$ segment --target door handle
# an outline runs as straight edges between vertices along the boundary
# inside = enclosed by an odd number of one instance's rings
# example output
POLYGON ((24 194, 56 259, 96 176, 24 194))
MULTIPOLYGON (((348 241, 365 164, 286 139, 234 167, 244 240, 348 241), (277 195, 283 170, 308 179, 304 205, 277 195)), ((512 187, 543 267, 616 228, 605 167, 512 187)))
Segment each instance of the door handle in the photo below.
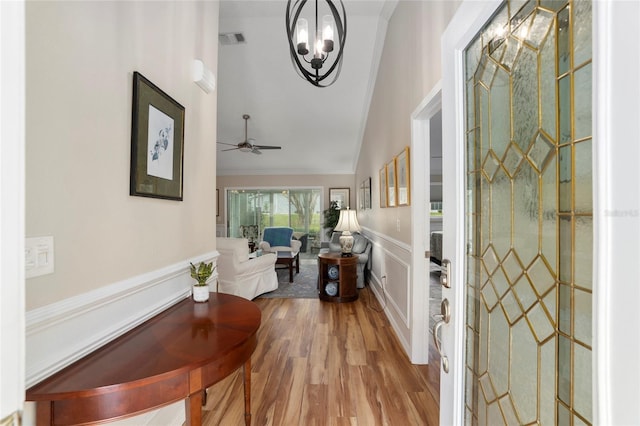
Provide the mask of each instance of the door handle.
POLYGON ((439 331, 443 325, 449 323, 451 317, 450 312, 449 300, 445 298, 441 304, 441 313, 433 316, 438 319, 434 325, 432 330, 433 334, 433 338, 435 347, 439 354, 441 359, 441 364, 443 369, 445 373, 449 373, 449 367, 448 358, 443 354, 439 337, 439 331))

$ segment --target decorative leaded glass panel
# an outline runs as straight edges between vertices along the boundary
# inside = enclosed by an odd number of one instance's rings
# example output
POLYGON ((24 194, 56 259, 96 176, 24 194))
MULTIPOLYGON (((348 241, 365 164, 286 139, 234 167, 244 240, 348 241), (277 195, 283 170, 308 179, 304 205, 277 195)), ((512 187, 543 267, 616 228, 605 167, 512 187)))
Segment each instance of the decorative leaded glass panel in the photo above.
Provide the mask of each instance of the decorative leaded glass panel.
POLYGON ((507 424, 588 424, 592 421, 591 392, 593 222, 592 179, 591 1, 586 0, 511 0, 504 4, 466 50, 466 87, 468 183, 466 240, 470 243, 466 281, 467 285, 466 423, 482 425, 507 424))

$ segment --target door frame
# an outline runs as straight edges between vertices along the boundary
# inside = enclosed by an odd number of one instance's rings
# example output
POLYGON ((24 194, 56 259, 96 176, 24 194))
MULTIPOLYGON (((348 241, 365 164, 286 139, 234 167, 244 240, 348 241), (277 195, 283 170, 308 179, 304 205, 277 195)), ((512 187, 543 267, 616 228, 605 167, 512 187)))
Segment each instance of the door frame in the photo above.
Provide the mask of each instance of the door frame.
POLYGON ((0 2, 0 66, 2 70, 0 74, 0 86, 2 90, 0 113, 0 126, 1 130, 0 151, 0 242, 0 376, 0 422, 5 421, 10 425, 19 423, 18 414, 24 408, 25 376, 25 283, 24 248, 25 226, 25 4, 23 0, 9 2, 0 2))
POLYGON ((412 207, 411 211, 412 219, 411 240, 412 252, 412 297, 412 316, 410 354, 411 362, 415 364, 429 364, 429 319, 431 314, 429 301, 430 295, 429 287, 430 265, 430 260, 425 253, 430 250, 430 223, 429 219, 430 210, 426 208, 430 200, 430 165, 431 121, 436 114, 441 111, 442 99, 441 82, 438 82, 411 115, 411 150, 410 161, 412 197, 412 207))
POLYGON ((464 323, 465 304, 464 280, 465 244, 464 240, 465 198, 465 144, 464 107, 464 50, 502 3, 504 0, 489 0, 485 1, 463 1, 442 36, 442 82, 443 178, 443 257, 451 261, 449 281, 452 288, 442 288, 442 297, 449 299, 451 310, 451 320, 441 328, 441 343, 443 356, 448 358, 450 368, 449 373, 440 372, 440 424, 464 424, 464 352, 465 346, 464 323))

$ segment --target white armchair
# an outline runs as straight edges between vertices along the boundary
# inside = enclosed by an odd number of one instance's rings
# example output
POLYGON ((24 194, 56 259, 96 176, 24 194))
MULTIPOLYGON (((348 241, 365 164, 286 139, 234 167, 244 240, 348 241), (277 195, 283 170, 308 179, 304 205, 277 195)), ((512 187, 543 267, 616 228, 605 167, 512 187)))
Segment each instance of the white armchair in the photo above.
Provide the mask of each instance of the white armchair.
POLYGON ((218 283, 218 292, 236 295, 251 300, 260 295, 278 288, 278 280, 274 265, 277 258, 275 254, 266 254, 262 256, 249 259, 249 253, 248 240, 244 238, 216 238, 217 249, 220 254, 217 261, 218 283))

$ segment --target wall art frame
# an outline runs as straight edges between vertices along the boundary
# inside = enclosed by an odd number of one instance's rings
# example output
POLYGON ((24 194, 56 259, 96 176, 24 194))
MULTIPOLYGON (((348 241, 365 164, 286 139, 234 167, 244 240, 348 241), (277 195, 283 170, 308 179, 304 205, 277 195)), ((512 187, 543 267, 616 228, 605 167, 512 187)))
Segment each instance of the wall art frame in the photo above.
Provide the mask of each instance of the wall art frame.
POLYGON ((338 204, 338 209, 344 209, 350 206, 350 188, 329 188, 329 198, 330 202, 335 200, 338 204))
POLYGON ((371 201, 371 177, 369 177, 364 180, 364 209, 370 209, 372 208, 371 201))
POLYGON ((396 175, 396 169, 395 156, 391 161, 387 163, 386 167, 387 171, 387 207, 397 207, 397 198, 396 175))
POLYGON ((410 192, 410 168, 409 147, 405 147, 403 151, 396 156, 397 188, 397 206, 409 206, 411 201, 410 192))
POLYGON ((183 201, 183 190, 184 130, 185 108, 137 71, 133 75, 133 88, 130 187, 130 195, 183 201))
POLYGON ((388 207, 387 202, 387 187, 386 168, 386 164, 379 170, 379 177, 380 199, 380 208, 384 208, 388 207))

